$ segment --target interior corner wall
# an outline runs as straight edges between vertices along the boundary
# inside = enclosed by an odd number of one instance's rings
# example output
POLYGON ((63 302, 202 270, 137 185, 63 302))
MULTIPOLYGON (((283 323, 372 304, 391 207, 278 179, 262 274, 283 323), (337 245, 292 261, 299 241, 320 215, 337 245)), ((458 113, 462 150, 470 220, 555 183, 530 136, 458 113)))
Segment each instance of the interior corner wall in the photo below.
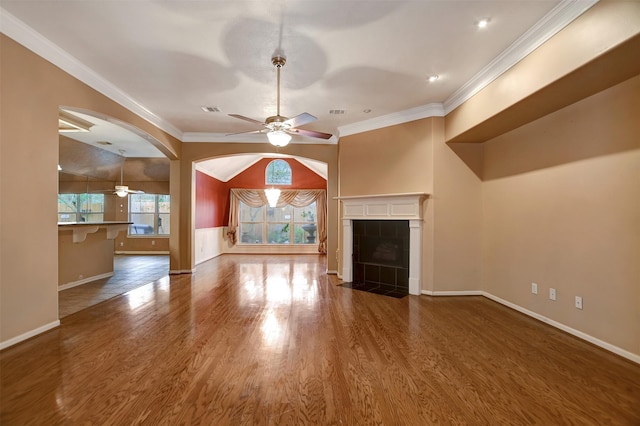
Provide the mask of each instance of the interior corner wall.
POLYGON ((468 164, 477 163, 482 155, 482 146, 477 144, 469 145, 467 149, 458 147, 457 152, 445 142, 444 118, 435 118, 434 122, 433 143, 434 161, 433 194, 430 201, 433 207, 433 281, 430 290, 434 293, 479 291, 481 287, 482 227, 482 182, 480 178, 468 164), (466 155, 461 156, 464 149, 466 155))
POLYGON ((496 138, 485 143, 483 187, 483 289, 492 295, 636 355, 640 355, 640 141, 640 75, 496 138), (583 310, 575 309, 575 296, 583 297, 583 310), (555 288, 557 300, 549 300, 549 288, 555 288), (538 284, 538 295, 531 293, 531 282, 538 284))

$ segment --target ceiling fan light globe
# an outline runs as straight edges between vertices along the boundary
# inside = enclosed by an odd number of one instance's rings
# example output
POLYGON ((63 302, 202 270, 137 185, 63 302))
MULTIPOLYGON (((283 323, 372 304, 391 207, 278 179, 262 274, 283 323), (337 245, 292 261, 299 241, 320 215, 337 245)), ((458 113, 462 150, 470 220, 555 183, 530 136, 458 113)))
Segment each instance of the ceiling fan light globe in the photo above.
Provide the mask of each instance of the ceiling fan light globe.
POLYGON ((279 147, 283 147, 288 145, 291 139, 291 135, 281 130, 275 130, 267 133, 268 141, 273 145, 279 147))
POLYGON ((127 196, 128 194, 128 186, 116 186, 115 189, 115 194, 119 197, 123 198, 127 196))

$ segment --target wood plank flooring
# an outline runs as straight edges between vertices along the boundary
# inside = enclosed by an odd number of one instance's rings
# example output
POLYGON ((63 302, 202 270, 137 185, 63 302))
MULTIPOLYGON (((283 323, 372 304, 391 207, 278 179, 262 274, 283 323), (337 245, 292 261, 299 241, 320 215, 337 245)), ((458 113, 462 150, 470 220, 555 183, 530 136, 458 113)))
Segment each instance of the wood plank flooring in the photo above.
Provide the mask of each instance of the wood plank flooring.
POLYGON ((325 259, 320 256, 266 256, 224 255, 198 266, 196 274, 167 277, 62 319, 61 327, 0 352, 0 425, 108 424, 191 425, 369 425, 565 425, 640 425, 640 366, 481 297, 441 298, 410 296, 398 299, 335 286, 336 278, 325 275, 325 259))

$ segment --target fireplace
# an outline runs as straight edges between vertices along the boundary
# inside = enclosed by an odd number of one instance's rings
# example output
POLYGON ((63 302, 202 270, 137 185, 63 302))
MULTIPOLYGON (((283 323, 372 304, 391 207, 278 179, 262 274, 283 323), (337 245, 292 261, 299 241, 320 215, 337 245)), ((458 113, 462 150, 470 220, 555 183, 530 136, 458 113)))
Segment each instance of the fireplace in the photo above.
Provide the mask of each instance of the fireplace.
POLYGON ((342 204, 342 266, 340 278, 345 282, 352 283, 357 280, 370 281, 386 285, 388 280, 397 288, 408 288, 408 294, 419 295, 421 291, 422 259, 422 203, 427 194, 423 193, 411 193, 409 194, 397 194, 362 196, 348 196, 338 197, 342 204), (367 246, 362 250, 361 244, 367 246), (367 226, 371 228, 367 233, 367 226))
POLYGON ((353 234, 353 275, 350 287, 377 293, 400 297, 408 294, 409 262, 409 220, 353 220, 353 234))

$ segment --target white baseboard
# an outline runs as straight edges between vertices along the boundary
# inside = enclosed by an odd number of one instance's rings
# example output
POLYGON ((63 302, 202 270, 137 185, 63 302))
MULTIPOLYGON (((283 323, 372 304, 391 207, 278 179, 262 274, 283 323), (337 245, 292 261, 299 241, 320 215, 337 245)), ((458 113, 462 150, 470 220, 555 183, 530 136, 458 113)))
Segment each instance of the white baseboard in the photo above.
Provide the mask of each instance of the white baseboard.
POLYGON ((30 331, 0 343, 0 351, 8 347, 28 339, 42 333, 59 326, 61 321, 57 320, 50 323, 42 326, 30 331))
POLYGON ((194 269, 186 270, 169 270, 169 275, 189 274, 192 274, 196 272, 196 268, 192 268, 194 269))
POLYGON ((606 342, 556 321, 522 307, 511 302, 505 300, 486 292, 482 292, 484 296, 496 302, 522 313, 552 326, 607 350, 634 362, 640 364, 640 355, 628 351, 606 342))
POLYGON ((196 262, 196 266, 201 264, 207 261, 215 258, 221 255, 223 253, 218 253, 199 260, 196 262))
POLYGON ((432 296, 482 296, 484 292, 475 290, 471 291, 436 291, 422 290, 421 294, 432 296))
POLYGON ((325 272, 329 275, 338 275, 337 271, 335 270, 328 270, 325 272))
POLYGON ((58 291, 60 291, 64 290, 84 284, 100 279, 106 278, 110 277, 114 275, 114 272, 110 272, 102 274, 101 274, 76 281, 68 283, 58 286, 58 291))
POLYGON ((168 255, 171 253, 168 251, 120 251, 116 250, 113 254, 122 255, 168 255))

